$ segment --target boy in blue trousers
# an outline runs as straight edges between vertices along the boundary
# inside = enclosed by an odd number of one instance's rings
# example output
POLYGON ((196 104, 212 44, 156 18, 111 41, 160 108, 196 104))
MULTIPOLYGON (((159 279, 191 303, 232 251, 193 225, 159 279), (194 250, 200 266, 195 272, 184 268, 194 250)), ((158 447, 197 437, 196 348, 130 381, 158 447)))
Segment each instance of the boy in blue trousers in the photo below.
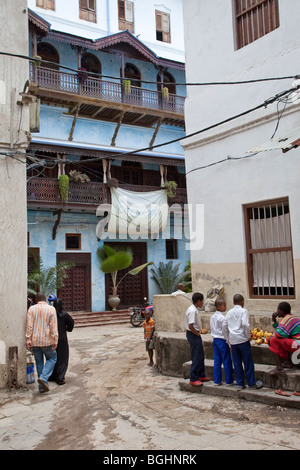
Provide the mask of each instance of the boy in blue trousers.
POLYGON ((234 367, 234 371, 238 390, 242 390, 245 388, 245 384, 244 373, 245 375, 250 389, 260 389, 264 384, 260 381, 256 381, 254 364, 252 356, 250 340, 250 328, 248 311, 244 307, 244 297, 239 294, 235 294, 233 298, 234 307, 227 312, 223 326, 224 335, 229 337, 229 342, 231 346, 232 359, 234 367))
POLYGON ((226 385, 230 386, 233 385, 233 369, 230 350, 228 343, 228 337, 225 337, 223 330, 223 326, 225 319, 224 313, 226 310, 226 304, 225 300, 221 299, 217 299, 215 303, 216 308, 216 312, 211 316, 210 323, 211 335, 213 339, 214 363, 214 384, 217 386, 223 384, 222 379, 222 370, 221 368, 223 363, 224 368, 224 372, 226 385))

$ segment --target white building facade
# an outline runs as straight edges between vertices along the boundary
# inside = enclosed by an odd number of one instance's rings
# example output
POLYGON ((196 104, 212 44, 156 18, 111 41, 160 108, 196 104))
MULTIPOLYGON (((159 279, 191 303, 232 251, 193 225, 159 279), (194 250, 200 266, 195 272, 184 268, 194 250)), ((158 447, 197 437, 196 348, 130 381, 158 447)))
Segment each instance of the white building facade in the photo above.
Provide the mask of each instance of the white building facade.
POLYGON ((220 283, 224 284, 228 306, 232 305, 232 297, 236 292, 244 295, 248 310, 273 312, 279 301, 289 301, 294 312, 300 311, 300 257, 299 230, 300 218, 299 197, 300 151, 298 147, 300 134, 300 102, 295 94, 284 92, 292 88, 295 76, 299 74, 300 38, 298 21, 300 6, 298 0, 254 1, 248 8, 242 0, 183 0, 185 30, 186 76, 188 83, 249 82, 238 84, 188 86, 185 113, 187 135, 197 133, 182 142, 185 151, 188 195, 189 204, 204 206, 204 243, 194 248, 191 253, 193 280, 193 289, 206 293, 209 288, 220 283), (288 77, 280 80, 255 81, 261 79, 288 77))
POLYGON ((28 7, 40 15, 51 24, 51 29, 95 40, 127 29, 148 47, 159 56, 173 60, 184 62, 184 38, 182 16, 182 0, 165 0, 161 2, 150 0, 28 0, 28 7))

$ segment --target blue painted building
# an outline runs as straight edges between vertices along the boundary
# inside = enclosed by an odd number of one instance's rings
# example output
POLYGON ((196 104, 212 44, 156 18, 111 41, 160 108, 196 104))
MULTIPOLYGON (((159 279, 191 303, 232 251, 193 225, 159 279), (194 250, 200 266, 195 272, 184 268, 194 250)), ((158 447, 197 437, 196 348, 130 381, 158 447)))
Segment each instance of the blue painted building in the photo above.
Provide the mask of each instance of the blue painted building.
MULTIPOLYGON (((102 311, 108 308, 107 300, 112 288, 110 277, 100 271, 96 251, 104 242, 115 246, 121 243, 131 246, 134 256, 133 267, 148 261, 181 263, 182 272, 189 258, 184 217, 184 206, 187 202, 186 195, 184 158, 180 140, 185 134, 184 127, 185 70, 182 62, 161 58, 127 30, 94 39, 54 30, 41 15, 29 9, 30 57, 39 56, 43 61, 30 62, 30 78, 26 91, 35 98, 40 115, 28 150, 28 243, 32 251, 41 257, 45 266, 52 266, 62 259, 72 261, 75 266, 69 273, 64 287, 59 294, 67 311, 102 311), (174 210, 170 211, 165 228, 158 234, 148 233, 135 240, 118 235, 108 235, 107 226, 101 236, 95 229, 106 214, 97 215, 97 208, 103 204, 111 204, 113 188, 134 192, 146 208, 148 193, 161 192, 161 186, 167 181, 175 181, 178 185, 175 198, 166 201, 174 210), (69 175, 68 200, 63 200, 59 188, 59 175, 69 175), (74 171, 87 176, 89 181, 76 182, 71 179, 74 171), (159 147, 154 146, 171 141, 175 142, 159 147)), ((127 276, 120 286, 121 307, 143 303, 144 296, 150 300, 159 291, 148 268, 138 276, 127 276)))

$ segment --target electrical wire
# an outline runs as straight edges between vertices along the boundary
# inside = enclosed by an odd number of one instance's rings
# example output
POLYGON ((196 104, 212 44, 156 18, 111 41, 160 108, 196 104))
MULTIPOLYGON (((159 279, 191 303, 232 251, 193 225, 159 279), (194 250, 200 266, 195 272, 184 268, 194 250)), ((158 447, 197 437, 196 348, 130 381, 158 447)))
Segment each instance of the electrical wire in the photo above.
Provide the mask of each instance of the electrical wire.
MULTIPOLYGON (((137 149, 123 153, 122 152, 122 156, 126 156, 138 153, 144 151, 150 150, 175 143, 175 142, 182 141, 213 129, 246 115, 251 113, 262 108, 265 108, 276 101, 281 100, 285 97, 290 95, 291 93, 295 92, 295 88, 291 88, 293 89, 286 90, 266 100, 262 103, 254 107, 240 113, 209 126, 194 132, 182 137, 158 144, 150 147, 146 147, 141 149, 137 149)), ((96 157, 84 160, 84 163, 99 161, 103 159, 103 157, 96 157)), ((211 166, 215 164, 221 163, 229 159, 235 159, 232 157, 227 158, 215 163, 210 164, 207 166, 211 166)), ((117 154, 113 154, 109 156, 109 160, 120 155, 119 153, 117 154)), ((74 161, 70 160, 65 160, 64 163, 74 163, 74 161)), ((62 163, 62 160, 56 160, 56 163, 62 163)), ((46 157, 43 155, 44 158, 51 158, 50 156, 46 157)), ((187 174, 195 170, 190 170, 187 174)))
POLYGON ((260 153, 258 152, 251 154, 242 156, 240 157, 234 157, 228 156, 225 158, 215 162, 213 162, 209 164, 198 167, 195 168, 186 172, 186 176, 187 175, 195 171, 196 171, 208 168, 225 162, 231 160, 239 160, 244 159, 251 158, 260 153))
MULTIPOLYGON (((266 100, 262 103, 254 107, 230 117, 211 125, 191 133, 179 138, 173 139, 169 141, 158 144, 151 146, 145 147, 141 149, 137 149, 123 153, 122 152, 122 156, 127 156, 138 153, 144 151, 151 150, 175 143, 181 141, 185 140, 208 131, 216 128, 224 124, 228 123, 241 117, 263 108, 265 108, 279 99, 291 93, 291 92, 295 92, 295 88, 291 88, 293 89, 286 90, 266 100)), ((92 161, 97 161, 102 160, 103 157, 95 157, 90 159, 86 159, 85 163, 92 161)), ((109 157, 111 159, 120 155, 121 154, 114 154, 109 157)))
MULTIPOLYGON (((277 77, 270 77, 254 79, 243 80, 235 81, 228 81, 194 82, 179 82, 173 83, 177 86, 211 86, 234 85, 238 85, 263 82, 274 81, 298 79, 300 78, 300 75, 296 74, 292 75, 277 77)), ((34 63, 43 63, 43 64, 59 66, 59 67, 76 73, 84 73, 84 71, 77 69, 58 63, 34 57, 18 54, 9 53, 9 52, 0 51, 0 55, 2 55, 24 59, 34 63)), ((89 76, 97 78, 107 78, 117 80, 126 80, 126 77, 115 76, 100 74, 95 72, 85 71, 89 76)), ((165 85, 169 84, 169 82, 152 81, 140 79, 139 82, 148 84, 165 85)))

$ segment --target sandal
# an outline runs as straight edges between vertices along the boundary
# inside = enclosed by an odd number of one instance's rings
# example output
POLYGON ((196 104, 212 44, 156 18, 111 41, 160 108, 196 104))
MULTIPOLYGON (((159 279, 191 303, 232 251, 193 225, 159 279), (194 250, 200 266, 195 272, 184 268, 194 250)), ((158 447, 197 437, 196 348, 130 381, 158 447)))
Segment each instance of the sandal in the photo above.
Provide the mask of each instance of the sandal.
POLYGON ((291 395, 282 390, 275 390, 275 393, 278 395, 285 396, 287 397, 291 396, 291 395))

